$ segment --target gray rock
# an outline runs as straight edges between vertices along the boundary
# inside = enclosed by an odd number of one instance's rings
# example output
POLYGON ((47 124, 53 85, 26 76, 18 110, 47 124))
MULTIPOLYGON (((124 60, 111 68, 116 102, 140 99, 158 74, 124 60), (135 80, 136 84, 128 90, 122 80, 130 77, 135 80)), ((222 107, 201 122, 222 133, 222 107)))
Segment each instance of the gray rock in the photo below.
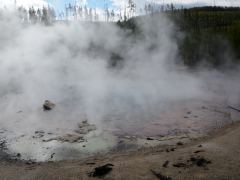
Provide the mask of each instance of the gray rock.
POLYGON ((84 120, 83 122, 78 124, 78 129, 75 130, 76 133, 81 134, 88 134, 88 133, 97 129, 95 125, 91 125, 86 121, 88 120, 84 120))
POLYGON ((84 137, 82 135, 78 134, 65 134, 65 135, 53 138, 47 140, 43 140, 43 142, 49 142, 54 140, 62 142, 77 143, 84 142, 84 137))
POLYGON ((56 105, 50 101, 48 100, 46 100, 43 105, 43 110, 45 111, 49 111, 53 109, 56 105))

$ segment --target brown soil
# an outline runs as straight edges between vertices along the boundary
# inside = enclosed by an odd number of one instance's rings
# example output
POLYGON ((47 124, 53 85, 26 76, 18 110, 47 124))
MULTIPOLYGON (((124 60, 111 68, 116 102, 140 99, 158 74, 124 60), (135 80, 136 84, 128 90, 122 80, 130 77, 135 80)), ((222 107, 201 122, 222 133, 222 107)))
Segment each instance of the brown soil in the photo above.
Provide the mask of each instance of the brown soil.
POLYGON ((110 173, 101 178, 104 179, 129 179, 147 179, 151 180, 158 179, 152 172, 160 173, 165 176, 169 176, 173 179, 210 179, 208 180, 217 179, 239 179, 240 175, 240 123, 235 123, 217 131, 202 139, 194 140, 188 144, 169 146, 161 146, 152 148, 142 149, 136 152, 127 152, 123 153, 117 152, 113 154, 100 155, 90 158, 84 160, 72 161, 52 162, 31 164, 27 164, 23 162, 0 162, 0 179, 7 180, 61 180, 98 179, 87 175, 96 167, 109 163, 114 164, 113 169, 110 173), (202 158, 208 162, 196 163, 195 158, 202 158), (169 164, 165 162, 169 160, 169 164))

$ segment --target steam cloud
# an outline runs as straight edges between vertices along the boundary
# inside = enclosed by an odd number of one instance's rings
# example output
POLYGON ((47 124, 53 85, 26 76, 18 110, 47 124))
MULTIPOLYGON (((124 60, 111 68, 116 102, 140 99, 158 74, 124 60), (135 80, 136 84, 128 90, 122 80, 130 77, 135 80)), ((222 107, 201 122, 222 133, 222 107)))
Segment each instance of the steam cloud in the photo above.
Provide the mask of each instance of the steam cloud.
MULTIPOLYGON (((12 140, 17 137, 41 129, 52 131, 56 131, 60 129, 63 133, 75 127, 77 123, 81 121, 82 117, 87 116, 90 122, 96 124, 99 128, 106 125, 110 128, 128 128, 128 123, 138 121, 145 124, 162 109, 167 103, 197 99, 207 99, 212 95, 207 88, 215 87, 223 79, 230 79, 224 75, 219 78, 220 73, 214 72, 210 75, 209 71, 194 73, 188 72, 186 68, 175 62, 179 62, 178 49, 175 37, 179 35, 176 31, 174 25, 165 17, 141 20, 138 23, 142 30, 141 37, 136 39, 128 35, 129 31, 123 31, 114 24, 96 23, 83 23, 73 22, 69 24, 60 23, 47 27, 40 25, 22 25, 14 14, 1 14, 0 21, 1 32, 0 37, 0 122, 2 129, 7 129, 12 140), (41 106, 47 98, 57 104, 55 109, 48 113, 42 111, 41 106), (120 55, 124 60, 115 67, 109 67, 109 61, 113 53, 120 55), (216 78, 209 82, 209 76, 216 78)), ((230 84, 235 84, 234 93, 239 95, 238 77, 230 84)), ((224 92, 228 93, 229 89, 225 87, 224 92)))

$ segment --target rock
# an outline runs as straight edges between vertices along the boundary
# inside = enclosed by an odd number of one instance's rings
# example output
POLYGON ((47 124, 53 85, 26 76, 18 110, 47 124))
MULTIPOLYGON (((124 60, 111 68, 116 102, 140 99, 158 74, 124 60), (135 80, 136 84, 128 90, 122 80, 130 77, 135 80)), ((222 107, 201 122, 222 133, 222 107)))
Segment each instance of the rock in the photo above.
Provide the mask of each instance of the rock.
POLYGON ((89 132, 93 131, 97 129, 95 125, 90 125, 86 127, 87 131, 89 132))
POLYGON ((50 101, 48 100, 46 100, 43 105, 43 110, 45 111, 49 111, 53 109, 56 105, 50 101))
POLYGON ((83 122, 82 120, 82 124, 88 124, 88 120, 86 118, 83 122))
POLYGON ((6 149, 6 141, 5 140, 1 140, 0 143, 0 149, 2 150, 6 149))
POLYGON ((92 161, 88 161, 87 160, 86 165, 95 165, 96 163, 92 161))
POLYGON ((16 157, 19 158, 21 157, 21 154, 19 153, 17 153, 16 157))
POLYGON ((75 130, 76 133, 81 134, 87 134, 92 131, 96 130, 96 126, 94 125, 90 125, 87 121, 86 119, 84 122, 83 120, 83 122, 78 124, 78 129, 75 130))
POLYGON ((172 178, 171 177, 162 175, 160 172, 157 172, 153 170, 150 171, 160 180, 172 180, 172 178))
POLYGON ((118 144, 123 144, 124 142, 124 140, 120 140, 119 139, 118 144))
POLYGON ((42 130, 38 130, 40 131, 35 131, 35 134, 42 134, 46 133, 42 130))
POLYGON ((43 140, 43 142, 47 142, 55 140, 62 142, 77 143, 79 143, 87 141, 87 140, 84 139, 84 136, 90 132, 96 130, 96 126, 94 125, 90 125, 87 120, 86 120, 82 121, 82 122, 78 124, 78 129, 74 130, 74 133, 69 133, 62 136, 60 136, 45 140, 43 140))
POLYGON ((207 160, 203 157, 197 156, 199 157, 192 157, 188 160, 187 161, 186 163, 178 162, 180 163, 173 164, 173 166, 179 168, 184 167, 184 168, 193 166, 195 165, 199 167, 203 167, 206 168, 206 165, 211 163, 211 161, 207 160))
POLYGON ((173 151, 171 152, 175 151, 176 148, 172 148, 168 149, 168 148, 164 151, 169 152, 170 152, 173 151))
POLYGON ((206 152, 204 150, 198 150, 193 153, 198 154, 196 153, 206 152))
POLYGON ((165 168, 167 168, 169 163, 168 159, 166 162, 165 160, 165 162, 162 166, 165 168))
POLYGON ((54 156, 55 154, 56 153, 52 153, 50 157, 51 160, 54 156))
POLYGON ((31 160, 28 160, 24 162, 26 163, 24 164, 29 165, 33 165, 37 163, 31 160))
POLYGON ((88 175, 91 177, 101 177, 106 175, 112 171, 112 167, 115 165, 111 164, 105 164, 105 165, 97 167, 90 173, 88 175))
POLYGON ((178 146, 182 146, 184 144, 180 141, 178 142, 177 143, 178 146))
POLYGON ((154 138, 148 137, 147 140, 154 140, 154 138))
POLYGON ((85 142, 84 141, 84 137, 82 135, 76 134, 68 134, 61 136, 45 140, 42 141, 45 142, 49 142, 54 140, 62 142, 77 143, 85 142))
POLYGON ((179 163, 173 164, 173 166, 178 168, 185 167, 188 165, 184 163, 179 162, 181 163, 179 163))
POLYGON ((39 131, 35 131, 35 135, 31 137, 34 138, 42 138, 44 136, 45 132, 41 130, 39 131))
POLYGON ((206 165, 211 163, 211 161, 207 160, 203 157, 193 157, 189 159, 195 164, 200 167, 205 167, 206 165))
POLYGON ((86 129, 80 128, 82 129, 79 129, 75 130, 76 133, 81 134, 87 134, 88 132, 88 130, 86 129))
POLYGON ((62 142, 67 142, 71 143, 80 142, 84 142, 84 140, 83 136, 75 134, 67 134, 61 137, 58 137, 58 140, 62 142))

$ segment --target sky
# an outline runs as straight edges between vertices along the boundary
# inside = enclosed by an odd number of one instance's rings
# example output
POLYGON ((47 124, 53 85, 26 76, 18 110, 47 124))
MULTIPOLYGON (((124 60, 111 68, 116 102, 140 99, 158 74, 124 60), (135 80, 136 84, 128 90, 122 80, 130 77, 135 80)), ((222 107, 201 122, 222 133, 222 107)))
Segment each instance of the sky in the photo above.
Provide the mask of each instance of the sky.
MULTIPOLYGON (((153 2, 160 3, 162 4, 163 2, 167 4, 167 3, 182 4, 186 5, 197 4, 214 5, 214 2, 216 5, 227 6, 240 6, 240 0, 132 0, 135 2, 140 6, 141 6, 148 1, 153 2)), ((110 7, 115 8, 120 6, 124 7, 128 0, 78 0, 80 2, 88 4, 88 6, 100 8, 100 7, 104 7, 105 4, 107 4, 109 8, 110 7)), ((64 9, 64 5, 68 3, 69 2, 73 4, 75 4, 75 2, 76 0, 45 0, 48 2, 52 4, 59 10, 64 9)))
MULTIPOLYGON (((128 0, 17 0, 17 3, 20 7, 21 5, 26 7, 33 6, 38 7, 47 6, 48 4, 54 7, 57 12, 65 11, 64 10, 65 5, 70 3, 74 5, 76 1, 82 4, 86 4, 90 7, 95 8, 102 8, 106 6, 107 5, 111 10, 111 8, 115 8, 124 7, 126 3, 128 0)), ((138 7, 143 6, 143 4, 147 2, 148 1, 152 2, 161 3, 162 5, 163 1, 166 5, 168 3, 181 4, 187 6, 195 4, 206 5, 214 5, 214 1, 216 5, 223 6, 240 6, 240 0, 132 0, 137 3, 138 7)), ((14 4, 14 0, 0 0, 0 7, 8 6, 12 6, 14 4)))
POLYGON ((49 3, 53 5, 58 12, 61 11, 63 11, 65 6, 66 5, 70 3, 72 4, 76 4, 76 1, 78 4, 87 5, 89 6, 87 7, 98 8, 103 8, 107 5, 112 8, 114 8, 115 7, 113 1, 111 0, 76 0, 78 1, 74 0, 45 0, 49 3))

